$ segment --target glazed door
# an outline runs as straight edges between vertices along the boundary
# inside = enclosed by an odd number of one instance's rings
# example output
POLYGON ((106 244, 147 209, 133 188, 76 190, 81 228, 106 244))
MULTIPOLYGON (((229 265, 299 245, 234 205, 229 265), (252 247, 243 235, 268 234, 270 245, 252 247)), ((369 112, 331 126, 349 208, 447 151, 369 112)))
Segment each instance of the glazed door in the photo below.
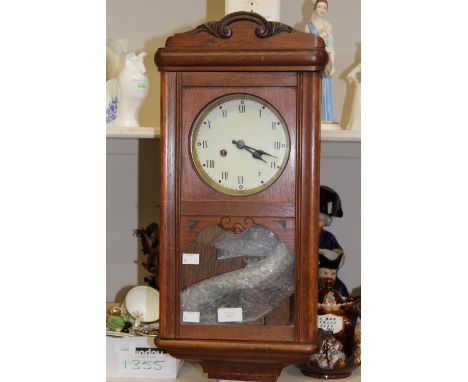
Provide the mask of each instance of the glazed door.
POLYGON ((180 338, 247 340, 280 341, 291 341, 294 337, 294 223, 294 219, 282 219, 250 217, 191 217, 182 218, 183 235, 181 244, 180 267, 180 338))
POLYGON ((215 190, 202 181, 194 169, 189 150, 182 151, 181 213, 178 257, 179 275, 179 338, 281 341, 292 341, 294 337, 295 207, 296 109, 296 74, 279 74, 281 86, 272 86, 271 74, 238 73, 234 80, 225 74, 202 75, 205 86, 198 86, 198 74, 184 73, 182 77, 182 103, 181 133, 182 147, 189 148, 190 130, 199 113, 206 105, 220 97, 231 94, 249 94, 265 100, 279 112, 284 120, 289 136, 289 160, 282 174, 269 188, 251 196, 230 196, 215 190))

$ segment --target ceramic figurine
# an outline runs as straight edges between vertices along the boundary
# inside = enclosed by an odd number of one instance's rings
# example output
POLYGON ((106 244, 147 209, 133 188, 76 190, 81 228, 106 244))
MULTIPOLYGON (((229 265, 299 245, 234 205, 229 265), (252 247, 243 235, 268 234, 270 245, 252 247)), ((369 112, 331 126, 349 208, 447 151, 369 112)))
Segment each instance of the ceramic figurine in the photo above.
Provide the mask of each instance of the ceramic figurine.
POLYGON ((334 217, 342 217, 343 215, 340 196, 331 188, 323 185, 320 188, 319 240, 319 280, 325 277, 329 277, 335 280, 334 288, 344 297, 348 297, 349 293, 345 285, 337 276, 338 269, 344 264, 344 253, 343 249, 334 235, 330 232, 324 229, 325 226, 330 226, 334 217))
POLYGON ((343 258, 344 254, 337 255, 335 252, 329 250, 323 249, 319 249, 319 260, 318 271, 319 285, 323 285, 323 281, 329 279, 333 279, 333 288, 338 291, 339 295, 345 298, 349 297, 349 293, 347 288, 345 284, 338 277, 338 270, 343 264, 343 258))
POLYGON ((322 331, 321 344, 317 353, 311 355, 309 361, 299 366, 303 374, 316 378, 331 379, 345 378, 351 375, 352 371, 361 364, 360 348, 361 327, 360 298, 349 297, 348 289, 337 276, 338 269, 342 264, 344 256, 343 250, 334 236, 330 232, 323 230, 324 226, 330 225, 333 217, 343 217, 340 196, 332 188, 325 186, 320 186, 320 227, 318 276, 319 280, 318 307, 318 329, 322 331))
POLYGON ((321 185, 320 188, 320 203, 319 226, 320 231, 319 236, 319 248, 323 248, 335 251, 338 255, 344 252, 334 235, 323 228, 330 226, 333 220, 333 217, 342 217, 343 215, 341 200, 335 190, 327 186, 321 185))
POLYGON ((348 130, 361 130, 361 85, 360 81, 361 69, 361 63, 354 67, 348 75, 347 78, 350 83, 350 86, 354 86, 354 98, 353 98, 351 111, 349 123, 347 127, 348 130))
POLYGON ((314 13, 309 23, 306 24, 305 31, 319 36, 324 40, 326 46, 326 50, 329 56, 329 61, 324 73, 322 73, 322 88, 321 111, 321 118, 322 128, 334 129, 339 128, 338 124, 335 120, 332 92, 332 77, 335 71, 335 52, 333 43, 332 26, 324 17, 328 11, 328 0, 314 0, 314 13))
POLYGON ((137 55, 132 52, 126 54, 124 67, 117 78, 108 80, 106 86, 107 90, 106 109, 106 123, 112 125, 123 127, 139 127, 138 117, 138 113, 148 92, 148 80, 143 60, 146 55, 146 51, 137 55))
POLYGON ((360 297, 356 298, 349 298, 345 301, 337 290, 333 288, 333 279, 327 279, 323 287, 319 290, 318 317, 318 328, 323 331, 321 345, 319 351, 311 356, 308 362, 300 366, 302 373, 308 376, 326 379, 333 379, 344 378, 350 376, 353 370, 359 366, 361 362, 360 355, 360 338, 361 334, 360 309, 360 297))

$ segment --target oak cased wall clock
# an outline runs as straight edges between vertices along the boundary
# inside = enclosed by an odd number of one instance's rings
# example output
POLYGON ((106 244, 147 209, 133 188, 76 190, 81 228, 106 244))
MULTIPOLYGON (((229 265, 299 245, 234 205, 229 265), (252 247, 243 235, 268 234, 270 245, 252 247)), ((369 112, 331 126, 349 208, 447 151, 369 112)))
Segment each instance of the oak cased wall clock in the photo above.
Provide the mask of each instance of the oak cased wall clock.
POLYGON ((157 51, 155 61, 161 74, 161 227, 160 250, 160 335, 155 343, 175 357, 199 361, 210 378, 245 380, 275 381, 286 365, 304 362, 317 348, 317 264, 320 122, 320 74, 328 60, 323 41, 312 34, 301 32, 279 22, 270 22, 256 13, 238 12, 167 39, 165 46, 157 51))

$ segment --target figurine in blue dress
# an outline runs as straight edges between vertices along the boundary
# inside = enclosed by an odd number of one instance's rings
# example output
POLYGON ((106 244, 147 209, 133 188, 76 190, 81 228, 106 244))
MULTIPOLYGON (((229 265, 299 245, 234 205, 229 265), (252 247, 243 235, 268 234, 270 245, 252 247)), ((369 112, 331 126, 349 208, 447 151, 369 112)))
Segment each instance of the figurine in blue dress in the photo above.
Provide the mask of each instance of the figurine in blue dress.
POLYGON ((344 253, 343 249, 334 235, 330 232, 324 229, 325 226, 330 226, 334 217, 342 217, 343 213, 341 205, 341 200, 338 194, 332 188, 325 186, 320 186, 320 193, 319 235, 319 279, 323 279, 330 278, 334 279, 333 288, 343 297, 349 297, 349 292, 345 285, 337 276, 337 274, 343 259, 344 253))
POLYGON ((327 0, 319 0, 315 2, 313 15, 310 23, 306 24, 306 32, 319 36, 324 40, 326 46, 326 50, 329 56, 329 61, 324 73, 322 73, 322 88, 321 111, 321 119, 322 123, 336 123, 334 113, 332 91, 332 76, 334 72, 335 53, 333 44, 332 27, 330 23, 323 18, 328 10, 328 4, 327 0))

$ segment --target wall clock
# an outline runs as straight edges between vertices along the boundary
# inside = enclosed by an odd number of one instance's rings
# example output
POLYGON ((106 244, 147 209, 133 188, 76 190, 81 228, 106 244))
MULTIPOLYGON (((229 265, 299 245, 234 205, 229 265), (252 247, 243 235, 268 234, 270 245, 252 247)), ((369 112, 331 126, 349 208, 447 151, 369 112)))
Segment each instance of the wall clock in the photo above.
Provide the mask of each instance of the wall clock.
POLYGON ((198 360, 210 378, 242 380, 276 381, 284 366, 304 362, 317 348, 317 262, 320 122, 319 118, 320 74, 328 59, 323 42, 320 38, 249 12, 235 12, 218 21, 201 25, 192 30, 168 38, 164 47, 157 51, 155 61, 161 74, 161 218, 160 257, 160 336, 155 342, 175 357, 198 360))

